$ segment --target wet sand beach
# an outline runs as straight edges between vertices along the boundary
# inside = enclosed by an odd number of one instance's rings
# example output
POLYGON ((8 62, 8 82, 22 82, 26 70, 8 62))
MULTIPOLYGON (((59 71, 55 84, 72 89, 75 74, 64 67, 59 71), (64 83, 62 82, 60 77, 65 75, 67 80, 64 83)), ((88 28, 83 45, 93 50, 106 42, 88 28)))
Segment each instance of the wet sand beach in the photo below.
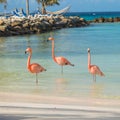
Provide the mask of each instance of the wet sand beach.
POLYGON ((30 95, 11 93, 0 93, 0 120, 45 120, 70 120, 68 119, 74 120, 78 120, 76 119, 83 120, 119 120, 120 118, 120 104, 119 100, 115 100, 99 99, 91 99, 75 98, 55 97, 51 96, 46 96, 30 95))

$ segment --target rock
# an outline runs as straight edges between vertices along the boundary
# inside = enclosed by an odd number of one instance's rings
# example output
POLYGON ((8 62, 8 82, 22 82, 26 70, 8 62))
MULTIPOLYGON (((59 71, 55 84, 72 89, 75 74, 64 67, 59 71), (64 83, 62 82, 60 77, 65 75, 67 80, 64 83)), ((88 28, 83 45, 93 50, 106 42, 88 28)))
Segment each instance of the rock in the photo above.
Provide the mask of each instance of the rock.
POLYGON ((97 18, 93 20, 89 21, 90 22, 98 23, 109 22, 120 22, 120 17, 111 18, 113 17, 109 18, 105 18, 102 17, 98 18, 97 18))
POLYGON ((61 21, 63 19, 61 17, 57 16, 55 16, 54 21, 57 22, 61 21))
POLYGON ((6 23, 2 20, 0 20, 0 25, 4 25, 6 23))
POLYGON ((110 22, 114 22, 113 19, 114 18, 109 18, 108 21, 110 22))
POLYGON ((85 21, 85 19, 84 18, 80 18, 80 21, 85 21))
POLYGON ((13 27, 18 26, 22 26, 21 21, 15 21, 11 23, 12 28, 13 27))
POLYGON ((63 17, 62 21, 65 25, 66 24, 68 23, 68 19, 64 18, 63 17))
POLYGON ((58 29, 65 28, 66 24, 62 21, 58 22, 57 21, 54 25, 54 28, 55 26, 57 30, 58 29))
POLYGON ((28 22, 24 23, 22 25, 23 28, 29 28, 29 26, 30 26, 28 22))
POLYGON ((4 26, 0 26, 0 31, 5 32, 7 28, 7 26, 5 24, 4 26))
POLYGON ((33 17, 31 16, 28 18, 10 18, 4 21, 0 21, 0 36, 4 36, 17 35, 26 34, 41 33, 46 32, 51 30, 62 29, 60 28, 78 27, 85 26, 89 25, 87 21, 86 22, 83 18, 77 17, 72 17, 56 16, 51 16, 53 17, 47 16, 49 17, 45 16, 46 17, 42 16, 38 17, 40 16, 33 17))
POLYGON ((98 20, 99 23, 102 23, 106 20, 102 17, 100 17, 98 20))
POLYGON ((55 21, 53 19, 49 19, 49 21, 48 21, 51 25, 55 24, 55 21))
POLYGON ((118 17, 117 17, 112 20, 115 22, 119 22, 120 20, 120 18, 118 17))

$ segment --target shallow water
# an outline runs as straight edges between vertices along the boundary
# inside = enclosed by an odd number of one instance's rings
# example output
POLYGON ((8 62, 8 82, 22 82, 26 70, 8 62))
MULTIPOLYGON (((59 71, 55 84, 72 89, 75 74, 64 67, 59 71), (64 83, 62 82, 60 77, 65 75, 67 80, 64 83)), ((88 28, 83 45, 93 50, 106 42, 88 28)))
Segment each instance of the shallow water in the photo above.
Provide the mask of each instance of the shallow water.
POLYGON ((119 72, 120 64, 119 59, 120 61, 120 50, 119 52, 120 46, 120 23, 106 23, 104 24, 93 24, 88 27, 63 29, 55 31, 50 33, 46 33, 39 35, 28 35, 22 36, 4 37, 0 38, 0 65, 1 63, 0 72, 0 92, 11 92, 27 94, 49 95, 53 96, 78 97, 86 97, 101 98, 105 98, 120 99, 120 92, 119 94, 120 86, 120 76, 119 72), (40 64, 48 70, 38 75, 39 83, 37 86, 35 80, 35 75, 28 72, 26 66, 28 54, 27 56, 24 52, 28 46, 32 47, 33 53, 31 62, 36 62, 40 64), (51 57, 51 42, 47 40, 51 33, 55 39, 55 50, 56 56, 64 56, 71 61, 75 65, 74 67, 68 66, 64 67, 64 72, 61 76, 61 67, 54 63, 51 57), (92 63, 98 65, 104 73, 106 77, 101 77, 97 76, 97 80, 94 84, 92 76, 88 73, 87 66, 87 47, 91 48, 92 59, 92 63))

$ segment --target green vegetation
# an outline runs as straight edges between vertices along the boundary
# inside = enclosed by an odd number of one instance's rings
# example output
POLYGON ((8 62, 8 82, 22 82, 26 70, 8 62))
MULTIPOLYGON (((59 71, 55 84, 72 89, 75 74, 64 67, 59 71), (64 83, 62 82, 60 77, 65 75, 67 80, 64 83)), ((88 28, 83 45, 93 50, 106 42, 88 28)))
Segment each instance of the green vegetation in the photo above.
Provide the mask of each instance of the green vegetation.
MULTIPOLYGON (((61 0, 36 0, 36 1, 39 5, 40 3, 42 7, 41 10, 42 14, 46 14, 46 6, 52 6, 56 4, 57 5, 61 4, 58 2, 61 0)), ((26 0, 26 14, 29 15, 29 0, 26 0)), ((0 3, 7 3, 7 0, 0 0, 0 3)))
POLYGON ((7 0, 0 0, 0 3, 7 3, 7 0))
MULTIPOLYGON (((46 14, 46 6, 53 6, 54 4, 59 5, 59 1, 61 0, 36 0, 39 5, 40 3, 42 7, 41 10, 42 14, 46 14)), ((29 14, 29 0, 26 0, 26 12, 28 16, 29 14)))
POLYGON ((54 4, 59 5, 59 1, 61 0, 36 0, 38 4, 41 4, 42 5, 42 9, 41 10, 42 14, 46 14, 46 6, 53 6, 54 4))

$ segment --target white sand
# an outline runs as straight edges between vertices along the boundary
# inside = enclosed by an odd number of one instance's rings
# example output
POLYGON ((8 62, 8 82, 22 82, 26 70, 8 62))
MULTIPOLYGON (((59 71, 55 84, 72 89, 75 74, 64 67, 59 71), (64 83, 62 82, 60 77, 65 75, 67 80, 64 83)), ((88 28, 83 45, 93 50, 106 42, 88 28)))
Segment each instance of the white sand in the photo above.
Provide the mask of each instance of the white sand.
POLYGON ((70 120, 68 119, 75 120, 86 120, 90 119, 95 120, 120 120, 120 101, 118 100, 93 99, 91 98, 87 99, 79 98, 78 99, 74 98, 68 98, 44 96, 19 94, 7 93, 0 93, 0 120, 70 120))

